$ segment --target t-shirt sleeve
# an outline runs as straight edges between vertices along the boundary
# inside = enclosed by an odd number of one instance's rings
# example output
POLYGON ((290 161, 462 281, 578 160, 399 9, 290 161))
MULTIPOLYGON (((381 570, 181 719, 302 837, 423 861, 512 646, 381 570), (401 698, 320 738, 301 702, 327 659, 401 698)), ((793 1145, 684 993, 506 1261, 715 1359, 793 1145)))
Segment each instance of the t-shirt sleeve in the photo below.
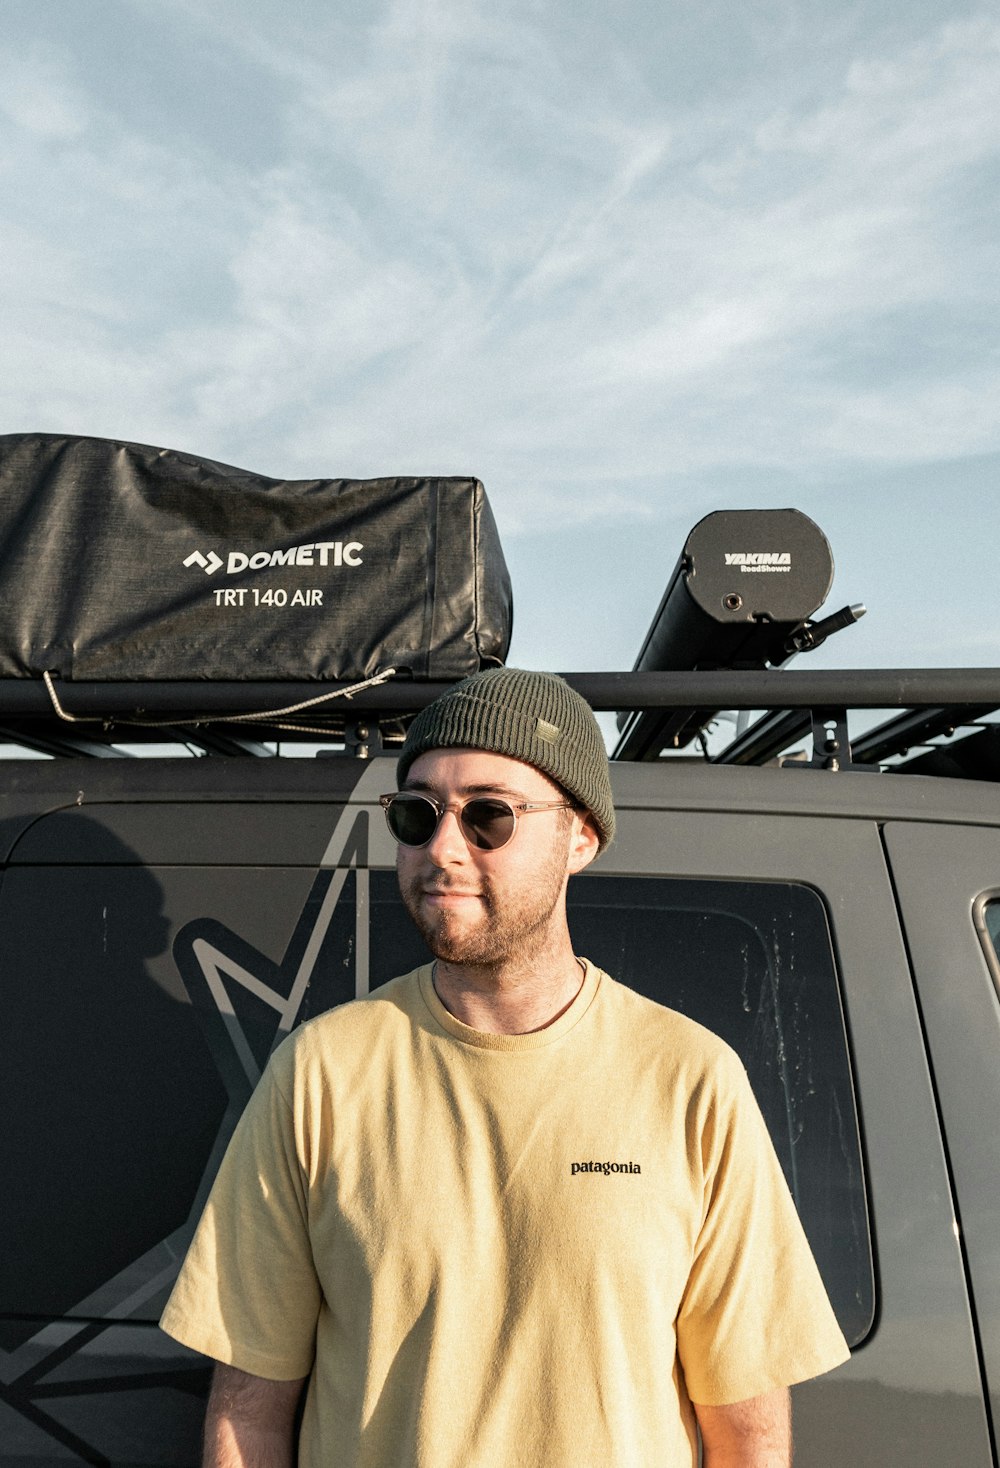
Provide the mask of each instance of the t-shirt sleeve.
POLYGON ((703 1120, 702 1150, 705 1203, 703 1220, 677 1322, 678 1348, 690 1400, 706 1405, 722 1405, 743 1400, 819 1375, 848 1359, 850 1353, 835 1318, 762 1117, 741 1063, 732 1055, 703 1120))
POLYGON ((161 1322, 162 1329, 187 1346, 247 1372, 276 1380, 293 1380, 309 1374, 322 1291, 314 1268, 307 1227, 307 1184, 298 1156, 292 1111, 276 1080, 273 1063, 262 1077, 233 1136, 161 1322))

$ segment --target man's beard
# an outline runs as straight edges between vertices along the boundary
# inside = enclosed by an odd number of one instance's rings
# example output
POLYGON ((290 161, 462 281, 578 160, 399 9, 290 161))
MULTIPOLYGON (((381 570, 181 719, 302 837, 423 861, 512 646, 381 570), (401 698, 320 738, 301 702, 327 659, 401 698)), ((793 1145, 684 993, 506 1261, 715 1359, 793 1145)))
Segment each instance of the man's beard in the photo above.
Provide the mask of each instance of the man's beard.
POLYGON ((497 966, 515 955, 521 958, 544 946, 551 919, 560 899, 565 875, 565 854, 556 847, 547 866, 535 873, 533 882, 517 893, 498 894, 486 874, 479 877, 476 890, 481 919, 471 924, 460 914, 441 910, 427 914, 420 905, 424 889, 468 891, 468 878, 450 883, 439 873, 436 879, 426 874, 400 881, 401 895, 411 917, 431 952, 442 962, 474 966, 497 966))

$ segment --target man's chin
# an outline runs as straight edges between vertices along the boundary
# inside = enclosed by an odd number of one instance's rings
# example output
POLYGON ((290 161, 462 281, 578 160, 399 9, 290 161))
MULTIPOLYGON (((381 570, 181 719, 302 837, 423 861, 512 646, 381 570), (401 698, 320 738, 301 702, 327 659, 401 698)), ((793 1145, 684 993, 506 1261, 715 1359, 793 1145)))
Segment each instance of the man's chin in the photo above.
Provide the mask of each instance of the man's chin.
POLYGON ((423 913, 410 913, 425 943, 435 958, 444 963, 467 965, 486 964, 496 962, 499 956, 495 937, 487 932, 471 931, 452 920, 438 916, 436 920, 427 920, 423 913))
POLYGON ((424 940, 434 957, 442 962, 457 964, 474 964, 492 961, 492 945, 473 935, 453 932, 443 925, 426 925, 420 929, 424 940))

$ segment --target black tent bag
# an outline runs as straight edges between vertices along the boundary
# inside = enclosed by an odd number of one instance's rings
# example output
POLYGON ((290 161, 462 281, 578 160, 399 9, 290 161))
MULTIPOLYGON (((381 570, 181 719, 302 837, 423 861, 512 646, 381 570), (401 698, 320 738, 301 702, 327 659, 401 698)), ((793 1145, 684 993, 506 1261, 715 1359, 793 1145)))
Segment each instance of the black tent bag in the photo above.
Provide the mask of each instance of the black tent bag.
POLYGON ((512 616, 509 579, 494 520, 481 482, 461 477, 282 481, 170 450, 102 439, 49 434, 0 435, 0 677, 38 677, 46 670, 75 681, 190 680, 360 680, 389 667, 417 679, 455 679, 505 660, 512 616))

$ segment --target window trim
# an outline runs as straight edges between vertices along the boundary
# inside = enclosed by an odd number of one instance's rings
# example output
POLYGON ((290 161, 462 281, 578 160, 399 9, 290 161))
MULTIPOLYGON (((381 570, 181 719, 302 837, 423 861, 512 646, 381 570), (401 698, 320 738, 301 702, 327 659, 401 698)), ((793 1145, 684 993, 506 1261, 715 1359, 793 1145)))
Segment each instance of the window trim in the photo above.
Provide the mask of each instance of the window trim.
POLYGON ((986 915, 987 909, 993 902, 1000 902, 1000 888, 991 888, 983 892, 975 899, 972 909, 973 924, 977 932, 998 1001, 1000 1003, 1000 953, 990 933, 986 915))

